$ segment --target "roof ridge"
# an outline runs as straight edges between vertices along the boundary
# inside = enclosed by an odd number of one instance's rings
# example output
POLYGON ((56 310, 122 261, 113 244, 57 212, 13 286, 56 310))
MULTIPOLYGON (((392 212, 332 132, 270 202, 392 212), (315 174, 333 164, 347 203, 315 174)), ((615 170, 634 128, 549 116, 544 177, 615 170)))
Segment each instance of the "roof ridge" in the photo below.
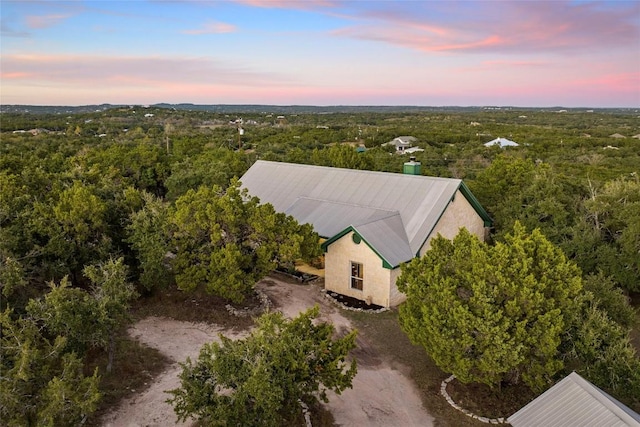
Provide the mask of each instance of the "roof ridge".
POLYGON ((406 174, 399 172, 392 172, 368 170, 344 168, 340 167, 326 166, 297 163, 292 163, 264 160, 257 160, 256 163, 259 162, 276 165, 279 164, 290 166, 294 166, 302 168, 325 169, 332 169, 338 171, 343 171, 349 173, 355 173, 381 175, 390 175, 396 177, 403 177, 407 179, 441 180, 442 181, 462 181, 462 179, 458 178, 439 177, 422 175, 416 175, 406 174))
MULTIPOLYGON (((383 217, 375 218, 373 218, 365 222, 360 223, 359 222, 357 226, 361 226, 367 225, 375 222, 382 221, 395 216, 399 216, 400 217, 400 221, 402 221, 403 227, 402 227, 406 237, 406 229, 402 220, 402 216, 401 216, 399 211, 394 211, 382 210, 388 212, 389 212, 389 214, 383 217)), ((356 225, 351 224, 355 227, 356 227, 356 225)), ((408 235, 407 237, 407 242, 408 240, 408 235)))
POLYGON ((299 196, 294 200, 297 201, 303 199, 324 202, 329 203, 346 206, 355 207, 386 212, 392 214, 399 214, 399 210, 393 210, 375 207, 372 206, 353 203, 349 203, 345 202, 319 198, 304 196, 299 196))

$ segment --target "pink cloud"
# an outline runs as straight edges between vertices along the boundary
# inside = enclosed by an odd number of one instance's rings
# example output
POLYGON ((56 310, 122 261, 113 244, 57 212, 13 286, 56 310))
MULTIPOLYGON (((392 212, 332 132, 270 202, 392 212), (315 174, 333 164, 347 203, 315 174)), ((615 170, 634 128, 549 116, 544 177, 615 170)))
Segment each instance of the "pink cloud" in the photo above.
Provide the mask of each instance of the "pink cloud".
POLYGON ((334 35, 384 42, 427 52, 490 52, 495 53, 590 52, 615 48, 640 48, 640 28, 636 18, 640 12, 640 3, 623 3, 605 9, 602 3, 588 4, 576 4, 565 1, 546 2, 473 2, 460 4, 452 2, 435 4, 430 2, 412 3, 410 8, 397 7, 393 10, 362 10, 359 16, 362 24, 334 31, 334 35))
POLYGON ((237 31, 237 27, 234 25, 222 22, 214 21, 210 21, 205 23, 201 28, 192 30, 186 30, 182 32, 185 34, 195 35, 210 34, 215 34, 232 33, 237 31))
POLYGON ((133 57, 70 55, 8 55, 3 57, 3 73, 14 78, 40 82, 44 84, 107 84, 118 81, 122 83, 127 81, 133 84, 143 84, 156 87, 170 81, 181 80, 197 83, 218 83, 257 86, 283 81, 283 77, 277 74, 263 71, 256 71, 240 66, 225 64, 207 58, 187 57, 133 57))
POLYGON ((68 14, 52 14, 50 15, 30 15, 25 18, 27 24, 29 28, 34 29, 42 29, 51 27, 68 18, 72 16, 68 14))
POLYGON ((340 2, 328 0, 235 0, 236 3, 244 4, 250 6, 264 8, 300 9, 305 10, 320 8, 331 8, 337 6, 340 2))

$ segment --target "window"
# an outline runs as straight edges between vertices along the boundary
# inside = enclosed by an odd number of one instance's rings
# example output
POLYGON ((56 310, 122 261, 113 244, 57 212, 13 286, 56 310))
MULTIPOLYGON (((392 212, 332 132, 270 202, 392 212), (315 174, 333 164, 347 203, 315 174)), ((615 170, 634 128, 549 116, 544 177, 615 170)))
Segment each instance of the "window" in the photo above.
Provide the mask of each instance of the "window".
POLYGON ((351 262, 351 288, 354 289, 363 290, 363 266, 361 263, 351 262))

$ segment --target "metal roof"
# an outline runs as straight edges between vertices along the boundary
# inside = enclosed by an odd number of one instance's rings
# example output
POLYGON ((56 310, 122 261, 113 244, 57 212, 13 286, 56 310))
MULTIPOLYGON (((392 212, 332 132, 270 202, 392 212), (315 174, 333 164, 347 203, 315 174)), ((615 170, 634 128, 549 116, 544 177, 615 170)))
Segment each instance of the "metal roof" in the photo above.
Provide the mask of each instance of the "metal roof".
POLYGON ((285 163, 257 160, 241 179, 242 186, 264 203, 271 203, 277 211, 292 215, 301 223, 311 223, 321 236, 330 238, 351 226, 393 267, 410 259, 417 254, 462 183, 460 179, 442 178, 285 163))
POLYGON ((519 144, 506 138, 499 137, 486 143, 484 145, 488 147, 490 146, 499 145, 502 149, 502 147, 511 146, 519 146, 519 144))
POLYGON ((621 427, 640 426, 640 415, 630 409, 577 374, 573 372, 506 420, 514 427, 536 427, 540 426, 551 427, 599 427, 603 426, 614 427, 621 427))

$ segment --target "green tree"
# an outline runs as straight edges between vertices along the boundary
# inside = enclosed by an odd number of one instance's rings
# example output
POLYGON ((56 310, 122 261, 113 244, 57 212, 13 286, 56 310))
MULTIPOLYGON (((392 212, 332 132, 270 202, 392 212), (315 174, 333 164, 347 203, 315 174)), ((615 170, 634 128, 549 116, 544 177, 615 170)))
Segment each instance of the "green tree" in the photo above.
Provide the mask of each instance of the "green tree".
POLYGON ((563 343, 561 347, 562 356, 569 368, 577 371, 586 378, 631 406, 640 408, 640 359, 630 341, 628 330, 610 317, 605 310, 600 309, 601 302, 591 292, 579 297, 580 303, 580 310, 567 315, 567 326, 563 334, 563 343))
POLYGON ((75 285, 80 283, 82 266, 107 258, 113 245, 106 216, 108 212, 106 203, 95 194, 95 188, 85 185, 79 181, 75 181, 72 186, 62 191, 54 200, 34 203, 34 212, 30 216, 29 226, 39 238, 34 251, 40 254, 40 261, 44 266, 46 278, 55 278, 70 274, 75 285))
POLYGON ((130 215, 130 223, 127 229, 128 236, 127 240, 133 249, 138 262, 140 272, 139 279, 140 284, 149 292, 156 287, 162 287, 170 283, 172 276, 168 265, 167 254, 170 248, 168 231, 169 221, 169 213, 168 204, 148 193, 142 193, 143 207, 130 215))
POLYGON ((165 183, 168 190, 167 197, 171 201, 186 193, 190 189, 196 189, 201 186, 210 186, 217 185, 222 188, 226 188, 234 177, 238 177, 242 176, 249 166, 245 152, 237 152, 224 148, 220 148, 212 150, 208 150, 198 155, 192 156, 173 164, 171 174, 166 180, 165 183))
POLYGON ((607 182, 600 191, 594 191, 591 198, 584 202, 587 213, 586 219, 593 231, 599 239, 594 241, 596 247, 582 253, 586 252, 596 257, 602 257, 602 252, 609 253, 604 262, 599 262, 598 267, 611 276, 624 288, 630 291, 640 290, 640 179, 636 177, 632 179, 619 179, 607 182))
POLYGON ((66 338, 59 336, 49 339, 42 334, 38 325, 33 319, 25 317, 14 320, 11 310, 6 310, 0 314, 0 348, 1 352, 0 363, 0 418, 3 424, 9 427, 36 426, 70 426, 82 424, 88 415, 96 410, 100 395, 98 388, 99 378, 96 370, 92 376, 87 377, 83 376, 83 362, 72 352, 68 352, 66 338))
POLYGON ((111 372, 115 350, 115 335, 121 326, 127 323, 129 319, 128 309, 131 301, 136 295, 133 285, 126 280, 127 268, 122 258, 116 260, 112 259, 102 263, 85 267, 84 274, 91 281, 93 288, 91 293, 78 288, 72 288, 66 277, 57 285, 51 281, 49 292, 40 300, 31 300, 27 307, 28 313, 43 324, 51 336, 64 336, 70 347, 82 354, 89 348, 96 347, 108 351, 108 359, 107 372, 111 372))
POLYGON ((593 300, 599 309, 605 312, 608 317, 619 325, 624 329, 630 329, 636 322, 636 313, 634 309, 630 304, 630 300, 617 285, 610 276, 605 276, 601 271, 596 274, 590 274, 585 277, 583 282, 585 291, 590 292, 593 296, 593 300))
POLYGON ((357 370, 356 361, 346 362, 347 355, 355 346, 356 330, 341 338, 333 340, 334 328, 330 323, 312 321, 318 316, 319 310, 317 306, 289 321, 280 313, 268 313, 257 319, 257 327, 247 338, 234 341, 221 336, 221 343, 206 344, 201 350, 197 362, 187 360, 180 375, 181 387, 169 392, 174 396, 169 400, 180 420, 184 421, 193 416, 209 425, 260 426, 278 426, 295 418, 300 412, 300 400, 310 404, 318 399, 328 402, 326 391, 331 390, 338 394, 350 387, 357 370))
POLYGON ((235 179, 225 192, 219 187, 201 187, 196 191, 190 190, 176 201, 176 208, 170 219, 172 230, 172 245, 177 251, 173 266, 178 287, 184 290, 191 290, 203 285, 207 291, 237 302, 243 301, 246 295, 251 293, 256 282, 278 266, 292 262, 297 258, 311 259, 319 255, 319 238, 310 225, 299 225, 293 217, 275 211, 270 204, 259 204, 259 198, 249 196, 246 190, 241 190, 239 182, 235 179))
POLYGON ((407 294, 407 301, 400 309, 400 321, 403 329, 414 343, 422 345, 442 370, 455 374, 462 382, 480 382, 492 386, 505 382, 517 382, 521 378, 527 385, 538 390, 545 387, 553 375, 563 367, 558 350, 565 322, 565 314, 577 310, 575 298, 582 290, 581 271, 571 262, 536 229, 530 234, 517 222, 512 232, 494 246, 487 245, 464 229, 451 241, 439 236, 432 241, 432 248, 421 259, 415 259, 405 266, 398 280, 398 289, 407 294))

